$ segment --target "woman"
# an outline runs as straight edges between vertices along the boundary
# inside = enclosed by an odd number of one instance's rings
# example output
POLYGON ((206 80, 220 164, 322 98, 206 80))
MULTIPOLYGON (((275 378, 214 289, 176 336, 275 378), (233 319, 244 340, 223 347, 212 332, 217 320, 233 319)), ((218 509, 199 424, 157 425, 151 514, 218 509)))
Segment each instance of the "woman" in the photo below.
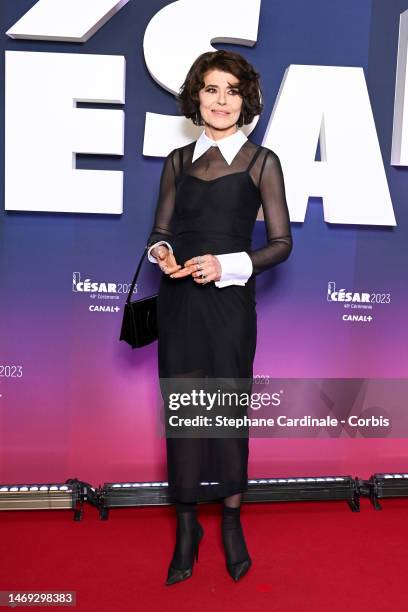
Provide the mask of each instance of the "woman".
MULTIPOLYGON (((182 114, 204 129, 197 141, 171 151, 164 163, 153 229, 147 242, 149 260, 158 264, 163 272, 158 297, 158 363, 160 380, 201 377, 208 381, 222 376, 234 380, 252 379, 256 340, 255 278, 257 274, 287 259, 292 249, 292 239, 282 171, 278 156, 271 150, 251 142, 239 128, 261 113, 259 75, 241 54, 221 50, 200 55, 192 65, 180 90, 179 99, 182 114), (267 231, 267 245, 251 251, 251 236, 261 202, 267 231)), ((245 574, 252 564, 246 545, 240 520, 241 494, 247 489, 248 437, 166 437, 169 492, 175 502, 177 517, 176 544, 168 572, 167 585, 174 584, 191 576, 203 530, 197 519, 197 502, 223 499, 222 536, 228 572, 236 582, 245 574)))

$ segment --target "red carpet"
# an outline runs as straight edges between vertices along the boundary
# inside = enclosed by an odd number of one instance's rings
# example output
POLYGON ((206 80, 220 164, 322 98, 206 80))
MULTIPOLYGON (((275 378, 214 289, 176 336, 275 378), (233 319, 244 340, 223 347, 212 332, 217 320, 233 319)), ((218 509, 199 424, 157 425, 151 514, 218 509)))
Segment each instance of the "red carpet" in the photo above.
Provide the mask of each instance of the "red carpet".
POLYGON ((192 578, 180 584, 165 588, 164 583, 173 548, 174 516, 172 507, 112 510, 108 521, 100 521, 94 508, 86 506, 83 520, 75 524, 69 511, 25 511, 0 513, 2 528, 0 550, 0 590, 76 590, 78 610, 106 612, 142 610, 155 611, 247 611, 255 609, 297 612, 336 611, 405 612, 408 608, 406 573, 408 565, 408 499, 384 500, 382 511, 374 511, 368 500, 363 498, 361 513, 352 513, 345 502, 309 502, 242 505, 242 520, 253 565, 243 580, 235 584, 226 572, 219 530, 220 507, 216 504, 198 507, 205 532, 192 578))

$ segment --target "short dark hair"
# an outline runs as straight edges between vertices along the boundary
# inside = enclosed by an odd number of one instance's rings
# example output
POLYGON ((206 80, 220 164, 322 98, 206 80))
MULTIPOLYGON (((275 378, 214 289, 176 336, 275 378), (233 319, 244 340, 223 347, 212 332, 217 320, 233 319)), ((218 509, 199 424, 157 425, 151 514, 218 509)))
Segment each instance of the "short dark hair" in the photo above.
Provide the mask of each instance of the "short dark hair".
POLYGON ((261 99, 262 92, 259 81, 260 76, 249 62, 239 53, 223 50, 218 50, 214 52, 206 52, 198 56, 190 68, 177 98, 181 113, 187 118, 191 119, 195 125, 203 125, 199 105, 199 90, 205 86, 204 75, 210 70, 216 69, 233 74, 239 81, 238 90, 243 100, 241 113, 237 123, 238 127, 251 123, 254 117, 262 112, 263 106, 261 99))

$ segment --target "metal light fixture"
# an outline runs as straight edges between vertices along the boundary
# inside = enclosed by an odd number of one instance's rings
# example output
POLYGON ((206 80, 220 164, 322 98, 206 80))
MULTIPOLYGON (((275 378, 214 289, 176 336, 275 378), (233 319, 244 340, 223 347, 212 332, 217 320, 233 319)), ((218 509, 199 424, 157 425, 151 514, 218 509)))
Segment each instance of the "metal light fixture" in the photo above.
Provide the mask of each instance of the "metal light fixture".
POLYGON ((370 499, 373 505, 376 510, 383 510, 378 500, 382 498, 408 497, 408 473, 401 472, 399 473, 376 473, 370 477, 368 482, 370 499))
POLYGON ((358 512, 360 509, 360 496, 356 481, 352 476, 324 476, 308 477, 273 478, 253 479, 248 480, 248 489, 243 496, 243 501, 250 502, 295 501, 342 500, 346 501, 353 512, 358 512))
MULTIPOLYGON (((248 489, 243 495, 243 502, 301 501, 310 500, 345 500, 354 512, 359 511, 360 507, 359 501, 360 497, 356 481, 350 476, 319 476, 312 477, 271 478, 253 479, 248 480, 248 489)), ((133 507, 151 505, 167 505, 171 503, 168 492, 168 482, 136 482, 106 483, 98 492, 98 500, 101 520, 107 520, 109 508, 122 507, 133 507)), ((199 484, 209 486, 219 484, 218 482, 203 482, 199 484)))
POLYGON ((94 496, 95 490, 87 484, 75 479, 70 479, 63 483, 6 484, 0 485, 0 510, 25 510, 48 509, 72 509, 74 512, 74 520, 78 521, 82 518, 83 512, 83 502, 87 499, 94 503, 94 496))

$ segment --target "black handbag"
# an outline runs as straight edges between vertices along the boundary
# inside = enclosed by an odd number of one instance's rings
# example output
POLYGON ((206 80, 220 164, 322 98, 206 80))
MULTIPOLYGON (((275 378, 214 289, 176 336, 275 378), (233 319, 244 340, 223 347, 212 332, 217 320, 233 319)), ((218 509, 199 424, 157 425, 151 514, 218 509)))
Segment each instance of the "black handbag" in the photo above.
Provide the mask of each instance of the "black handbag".
POLYGON ((150 344, 158 338, 157 315, 157 294, 137 300, 131 301, 131 297, 145 256, 147 252, 148 247, 146 247, 140 260, 135 274, 125 303, 121 330, 119 339, 128 343, 133 349, 150 344))

